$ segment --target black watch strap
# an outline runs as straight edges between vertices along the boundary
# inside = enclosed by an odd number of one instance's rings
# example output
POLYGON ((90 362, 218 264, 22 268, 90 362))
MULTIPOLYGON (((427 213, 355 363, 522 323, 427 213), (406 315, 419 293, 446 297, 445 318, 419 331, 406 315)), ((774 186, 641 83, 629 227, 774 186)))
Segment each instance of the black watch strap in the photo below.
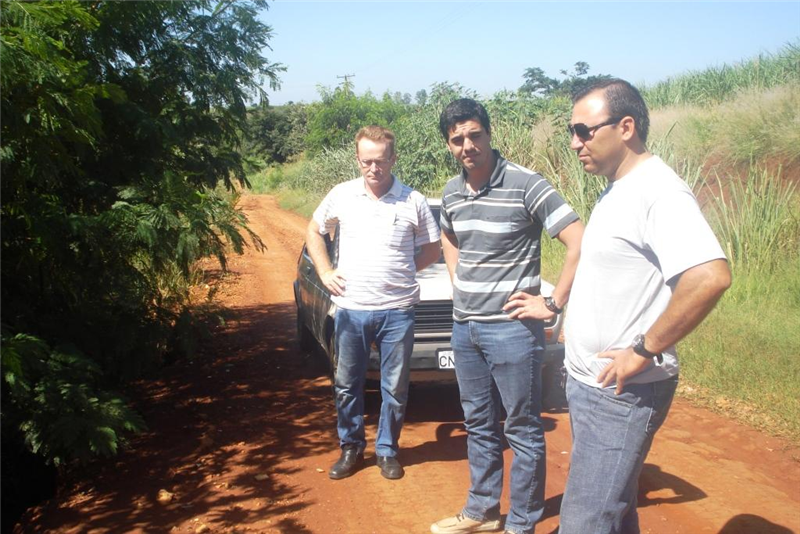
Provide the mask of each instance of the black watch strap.
POLYGON ((640 334, 634 338, 632 347, 634 352, 639 355, 646 358, 653 359, 660 365, 663 361, 663 357, 662 353, 655 353, 648 351, 645 347, 645 339, 644 335, 640 334))
POLYGON ((556 314, 560 314, 563 312, 563 308, 559 308, 556 304, 553 298, 551 297, 545 297, 544 300, 545 307, 550 311, 556 314))

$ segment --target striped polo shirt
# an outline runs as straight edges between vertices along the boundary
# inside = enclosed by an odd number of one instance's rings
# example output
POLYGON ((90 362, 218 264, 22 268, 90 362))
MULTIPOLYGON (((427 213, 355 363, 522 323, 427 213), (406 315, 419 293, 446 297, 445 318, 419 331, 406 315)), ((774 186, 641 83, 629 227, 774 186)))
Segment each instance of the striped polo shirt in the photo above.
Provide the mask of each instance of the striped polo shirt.
POLYGON ((502 308, 512 294, 519 290, 538 295, 540 287, 540 239, 543 227, 552 238, 574 221, 578 220, 578 216, 547 181, 541 175, 506 160, 495 150, 496 166, 487 184, 478 193, 471 193, 467 188, 465 173, 455 176, 444 187, 440 220, 442 231, 457 236, 459 251, 454 280, 454 320, 496 322, 510 320, 502 308))
POLYGON ((345 279, 346 286, 343 296, 332 296, 333 302, 343 308, 353 310, 373 310, 411 307, 419 301, 420 291, 416 278, 415 253, 418 246, 440 240, 439 229, 424 196, 403 183, 393 175, 393 186, 378 200, 368 196, 363 177, 339 184, 330 191, 313 215, 323 236, 339 225, 339 249, 337 270, 345 279))

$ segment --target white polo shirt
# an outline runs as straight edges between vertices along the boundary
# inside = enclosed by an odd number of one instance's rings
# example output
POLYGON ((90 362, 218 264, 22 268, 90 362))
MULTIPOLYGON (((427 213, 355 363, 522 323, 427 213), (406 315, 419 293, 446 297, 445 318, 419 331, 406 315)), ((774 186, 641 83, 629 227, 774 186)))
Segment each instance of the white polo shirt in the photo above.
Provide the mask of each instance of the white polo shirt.
POLYGON ((419 246, 440 240, 439 229, 424 196, 401 182, 393 175, 393 184, 389 191, 377 200, 369 196, 362 177, 334 186, 314 213, 312 218, 318 223, 322 236, 330 232, 339 224, 339 253, 337 271, 344 277, 346 285, 343 296, 332 296, 333 302, 342 308, 354 310, 371 310, 410 307, 418 302, 420 291, 416 280, 415 251, 419 246))

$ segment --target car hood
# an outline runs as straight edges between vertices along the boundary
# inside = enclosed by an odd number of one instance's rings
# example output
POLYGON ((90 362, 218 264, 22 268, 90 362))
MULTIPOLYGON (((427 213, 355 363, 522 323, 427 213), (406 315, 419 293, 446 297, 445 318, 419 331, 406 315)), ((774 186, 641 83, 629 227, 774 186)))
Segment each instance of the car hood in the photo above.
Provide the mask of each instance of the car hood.
POLYGON ((436 263, 417 273, 416 278, 420 287, 420 296, 421 300, 429 301, 434 300, 452 300, 452 285, 446 265, 442 263, 436 263))
MULTIPOLYGON (((435 263, 418 273, 416 277, 420 287, 420 298, 425 301, 438 300, 452 300, 452 285, 446 265, 442 263, 435 263)), ((554 288, 549 282, 541 279, 541 291, 543 295, 547 296, 551 295, 554 288)))

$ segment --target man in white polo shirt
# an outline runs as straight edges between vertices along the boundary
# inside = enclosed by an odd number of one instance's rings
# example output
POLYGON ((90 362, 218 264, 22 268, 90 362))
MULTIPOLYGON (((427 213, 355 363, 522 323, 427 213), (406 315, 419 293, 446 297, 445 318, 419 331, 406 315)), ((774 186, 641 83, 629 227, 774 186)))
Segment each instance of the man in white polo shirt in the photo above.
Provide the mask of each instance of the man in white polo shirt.
POLYGON ((383 476, 389 479, 402 478, 404 471, 397 458, 399 448, 398 444, 407 405, 410 362, 414 339, 414 306, 419 300, 420 292, 415 273, 436 261, 440 254, 439 229, 424 196, 403 184, 390 171, 396 161, 394 133, 378 125, 361 128, 356 137, 356 158, 362 177, 335 186, 316 210, 309 225, 306 239, 308 251, 320 277, 338 307, 335 318, 335 339, 338 363, 334 382, 338 420, 337 427, 342 454, 328 473, 331 479, 345 478, 356 472, 363 462, 366 445, 364 423, 364 385, 371 344, 377 346, 381 356, 381 388, 382 402, 375 446, 377 462, 383 476), (338 265, 333 269, 323 238, 338 225, 340 231, 338 265))

